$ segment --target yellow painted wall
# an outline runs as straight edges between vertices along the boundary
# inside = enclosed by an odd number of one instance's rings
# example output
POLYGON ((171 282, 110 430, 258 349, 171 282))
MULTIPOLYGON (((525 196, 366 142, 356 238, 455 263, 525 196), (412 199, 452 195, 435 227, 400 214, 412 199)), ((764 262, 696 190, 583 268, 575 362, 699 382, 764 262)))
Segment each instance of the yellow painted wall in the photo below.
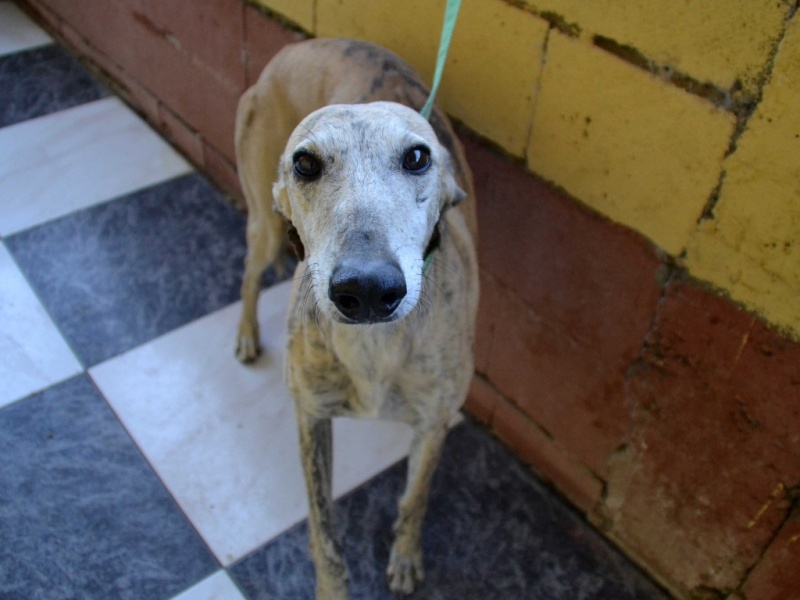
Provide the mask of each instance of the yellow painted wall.
POLYGON ((757 81, 780 33, 783 21, 794 1, 789 0, 525 0, 524 4, 539 14, 553 13, 579 28, 581 38, 589 41, 594 34, 610 38, 620 44, 633 47, 648 59, 691 76, 702 82, 709 81, 727 91, 739 79, 744 89, 752 91, 757 88, 757 81))
MULTIPOLYGON (((533 99, 542 62, 542 53, 549 25, 529 12, 496 0, 467 0, 463 5, 452 41, 450 58, 444 73, 439 102, 450 114, 467 123, 477 132, 493 140, 514 154, 523 155, 527 144, 533 99)), ((402 56, 429 81, 434 70, 445 4, 444 0, 373 1, 361 0, 318 1, 316 35, 350 37, 370 40, 381 44, 402 56)))
MULTIPOLYGON (((593 209, 637 231, 684 264, 692 275, 709 283, 800 339, 800 109, 800 21, 794 0, 727 0, 723 2, 624 0, 464 0, 438 101, 448 112, 593 209)), ((433 71, 445 0, 254 0, 318 36, 346 36, 379 42, 405 57, 428 81, 433 71)))
POLYGON ((754 308, 776 323, 800 332, 800 18, 795 17, 788 28, 777 55, 771 77, 763 92, 763 98, 736 147, 724 164, 726 173, 713 219, 702 223, 690 244, 686 262, 691 272, 725 290, 733 297, 754 308))
POLYGON ((678 254, 686 244, 708 199, 719 180, 723 158, 735 125, 733 116, 602 50, 554 31, 550 37, 527 159, 530 169, 559 184, 571 194, 615 220, 642 232, 671 254, 678 254))

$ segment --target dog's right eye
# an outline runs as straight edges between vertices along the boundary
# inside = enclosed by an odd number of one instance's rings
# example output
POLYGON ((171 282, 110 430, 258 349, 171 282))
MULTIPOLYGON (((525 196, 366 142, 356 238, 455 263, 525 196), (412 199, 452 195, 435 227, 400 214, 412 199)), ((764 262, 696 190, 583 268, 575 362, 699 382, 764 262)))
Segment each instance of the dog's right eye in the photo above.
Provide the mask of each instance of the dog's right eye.
POLYGON ((310 153, 300 151, 293 158, 293 170, 296 176, 304 180, 309 181, 316 179, 320 174, 322 169, 319 159, 310 153))
POLYGON ((415 146, 408 150, 405 155, 403 162, 403 168, 407 171, 416 174, 420 174, 426 171, 431 163, 431 158, 430 151, 425 146, 415 146))

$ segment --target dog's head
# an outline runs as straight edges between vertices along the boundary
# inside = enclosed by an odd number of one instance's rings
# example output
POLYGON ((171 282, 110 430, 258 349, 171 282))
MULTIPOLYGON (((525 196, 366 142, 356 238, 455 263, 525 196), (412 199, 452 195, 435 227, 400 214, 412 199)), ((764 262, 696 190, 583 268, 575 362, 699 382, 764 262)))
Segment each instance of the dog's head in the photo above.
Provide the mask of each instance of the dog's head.
POLYGON ((347 323, 373 323, 394 321, 407 316, 419 303, 424 275, 424 263, 438 236, 438 224, 442 213, 465 197, 452 175, 451 159, 426 120, 413 110, 395 103, 377 102, 372 104, 327 106, 307 116, 292 133, 280 162, 278 178, 273 190, 276 208, 292 224, 294 240, 305 255, 317 306, 328 318, 347 323))

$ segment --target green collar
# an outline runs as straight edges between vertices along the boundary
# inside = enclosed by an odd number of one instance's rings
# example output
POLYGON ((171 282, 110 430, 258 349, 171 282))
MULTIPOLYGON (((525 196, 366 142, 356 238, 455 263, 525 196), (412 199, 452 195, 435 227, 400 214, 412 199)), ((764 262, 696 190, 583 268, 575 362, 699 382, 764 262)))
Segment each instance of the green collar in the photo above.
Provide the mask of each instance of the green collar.
POLYGON ((435 226, 429 242, 426 248, 423 258, 423 266, 422 273, 424 276, 428 274, 433 263, 434 255, 440 245, 441 239, 439 224, 438 221, 435 226))
POLYGON ((435 252, 435 247, 425 256, 423 266, 422 272, 423 276, 427 276, 433 263, 434 254, 435 252))

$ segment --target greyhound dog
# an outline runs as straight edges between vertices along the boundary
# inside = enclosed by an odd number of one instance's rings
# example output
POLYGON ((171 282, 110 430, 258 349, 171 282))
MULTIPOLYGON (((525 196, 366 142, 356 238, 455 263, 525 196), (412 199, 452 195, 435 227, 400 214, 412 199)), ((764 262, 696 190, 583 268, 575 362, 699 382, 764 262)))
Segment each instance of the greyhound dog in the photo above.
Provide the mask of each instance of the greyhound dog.
POLYGON ((263 270, 278 263, 287 235, 299 259, 289 308, 285 379, 296 404, 303 469, 309 497, 310 548, 316 571, 316 598, 323 600, 347 599, 347 571, 332 519, 332 416, 400 420, 414 430, 406 488, 401 498, 387 575, 392 592, 410 594, 424 578, 420 537, 430 484, 451 420, 464 402, 473 372, 474 325, 478 299, 475 210, 472 178, 461 147, 445 115, 435 109, 430 124, 416 111, 428 97, 420 78, 394 54, 373 44, 339 39, 318 39, 287 46, 269 63, 258 80, 241 98, 237 113, 236 144, 238 170, 248 206, 247 253, 242 291, 243 311, 238 333, 237 356, 242 362, 254 361, 260 352, 256 305, 263 270))

